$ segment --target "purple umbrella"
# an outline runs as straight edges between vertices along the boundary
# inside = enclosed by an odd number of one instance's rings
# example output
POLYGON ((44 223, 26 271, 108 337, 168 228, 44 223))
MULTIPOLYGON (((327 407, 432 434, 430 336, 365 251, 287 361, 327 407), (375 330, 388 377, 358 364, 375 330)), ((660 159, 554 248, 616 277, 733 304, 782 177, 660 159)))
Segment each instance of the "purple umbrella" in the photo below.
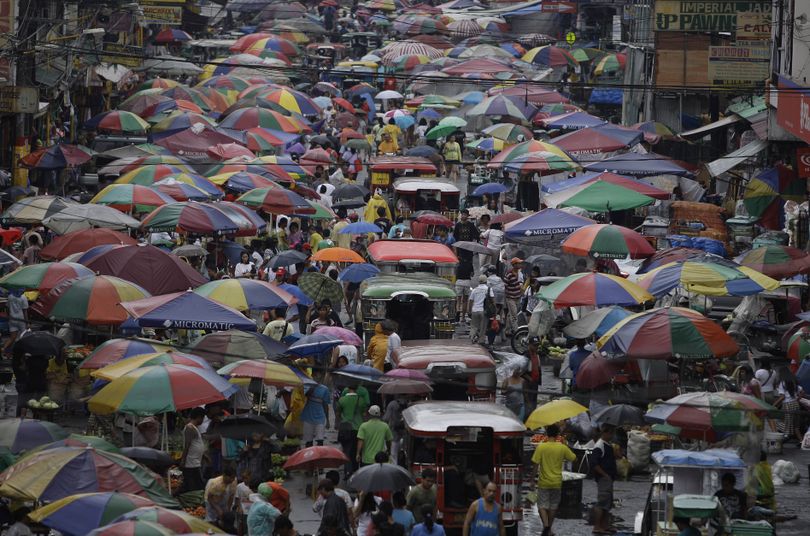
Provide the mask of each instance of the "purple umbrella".
POLYGON ((305 153, 306 149, 300 142, 296 142, 296 143, 290 146, 286 151, 290 154, 296 154, 300 155, 305 153))

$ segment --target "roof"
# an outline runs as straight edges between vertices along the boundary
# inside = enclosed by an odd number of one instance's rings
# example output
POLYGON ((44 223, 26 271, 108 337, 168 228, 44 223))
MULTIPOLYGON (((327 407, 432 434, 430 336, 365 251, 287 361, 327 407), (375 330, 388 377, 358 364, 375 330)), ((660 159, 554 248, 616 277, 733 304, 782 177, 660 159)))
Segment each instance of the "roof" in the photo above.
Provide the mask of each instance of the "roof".
POLYGON ((652 458, 657 465, 662 466, 698 467, 709 468, 738 468, 742 469, 746 467, 745 463, 733 450, 719 449, 710 449, 705 451, 699 452, 677 449, 665 449, 652 454, 652 458))
POLYGON ((438 263, 458 263, 458 258, 448 246, 429 240, 400 240, 379 240, 374 242, 367 247, 368 253, 373 262, 398 262, 406 260, 432 261, 438 263))
POLYGON ((377 157, 370 160, 369 165, 372 171, 412 170, 416 171, 436 173, 438 168, 428 159, 423 157, 403 156, 389 156, 387 157, 377 157))
POLYGON ((362 297, 373 299, 389 299, 399 294, 413 294, 420 293, 430 299, 455 299, 456 293, 452 284, 445 279, 430 273, 416 273, 412 274, 402 274, 390 275, 380 274, 365 281, 361 293, 362 297))
POLYGON ((490 352, 479 345, 458 340, 436 339, 416 340, 404 341, 401 347, 394 350, 392 357, 398 368, 404 368, 416 370, 426 370, 435 366, 450 366, 457 364, 464 369, 494 369, 495 363, 490 352))
POLYGON ((406 178, 395 181, 394 186, 395 191, 413 193, 426 190, 438 190, 444 193, 460 193, 459 188, 452 183, 439 178, 406 178))
POLYGON ((768 144, 766 141, 757 139, 718 159, 706 164, 706 167, 712 177, 716 177, 738 165, 745 163, 748 159, 754 157, 762 151, 767 148, 768 144))
POLYGON ((518 420, 512 412, 503 405, 487 402, 462 402, 440 401, 428 401, 411 405, 403 411, 403 416, 406 427, 411 430, 436 433, 447 432, 448 428, 462 426, 492 428, 495 433, 513 432, 523 433, 526 429, 522 422, 518 420))

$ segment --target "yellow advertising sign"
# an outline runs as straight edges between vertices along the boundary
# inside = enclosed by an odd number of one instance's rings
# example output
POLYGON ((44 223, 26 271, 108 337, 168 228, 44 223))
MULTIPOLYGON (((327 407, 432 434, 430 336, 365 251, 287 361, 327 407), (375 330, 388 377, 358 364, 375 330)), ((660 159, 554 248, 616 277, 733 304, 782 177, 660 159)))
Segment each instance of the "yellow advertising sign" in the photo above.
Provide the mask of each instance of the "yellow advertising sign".
POLYGON ((142 22, 148 25, 152 24, 159 25, 180 25, 182 21, 182 6, 168 5, 141 5, 143 13, 142 22))

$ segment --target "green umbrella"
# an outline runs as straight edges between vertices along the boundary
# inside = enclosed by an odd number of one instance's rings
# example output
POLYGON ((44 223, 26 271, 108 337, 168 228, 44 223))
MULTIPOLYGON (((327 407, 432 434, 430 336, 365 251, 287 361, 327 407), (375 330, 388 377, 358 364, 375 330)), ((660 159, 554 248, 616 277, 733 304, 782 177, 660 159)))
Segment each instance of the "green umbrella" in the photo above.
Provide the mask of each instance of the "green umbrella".
POLYGON ((301 291, 316 302, 319 302, 325 299, 329 299, 334 304, 338 304, 342 302, 344 294, 341 284, 327 276, 317 272, 305 272, 299 277, 298 284, 301 291))
POLYGON ((467 125, 467 121, 460 117, 453 116, 449 116, 441 119, 437 126, 452 126, 458 128, 463 127, 467 125))
POLYGON ((440 138, 444 138, 458 131, 458 127, 451 125, 442 125, 440 124, 428 131, 426 135, 426 139, 433 140, 440 138))
POLYGON ((577 207, 592 212, 606 212, 631 209, 652 204, 656 202, 654 198, 639 193, 624 187, 603 181, 597 180, 559 205, 563 207, 577 207))
POLYGON ((352 148, 359 151, 370 151, 371 147, 368 141, 364 139, 351 139, 346 142, 345 147, 352 148))

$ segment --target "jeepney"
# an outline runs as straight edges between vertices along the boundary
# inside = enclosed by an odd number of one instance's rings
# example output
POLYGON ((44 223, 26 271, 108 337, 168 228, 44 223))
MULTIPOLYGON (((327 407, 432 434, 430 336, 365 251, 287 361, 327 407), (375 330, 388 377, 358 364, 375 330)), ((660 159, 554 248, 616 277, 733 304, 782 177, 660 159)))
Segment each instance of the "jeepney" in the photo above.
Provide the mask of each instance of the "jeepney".
POLYGON ((413 404, 403 411, 405 430, 404 450, 408 466, 415 475, 420 475, 423 469, 432 468, 437 472, 437 513, 445 529, 461 530, 469 504, 480 496, 475 486, 465 482, 465 475, 483 479, 484 475, 498 486, 498 501, 503 511, 503 519, 507 534, 516 536, 518 524, 523 516, 521 487, 522 469, 521 461, 525 426, 504 406, 488 402, 462 402, 428 401, 413 404))
POLYGON ((406 274, 427 272, 434 274, 452 283, 455 283, 455 271, 458 264, 458 258, 450 247, 431 240, 422 240, 402 239, 390 240, 382 239, 369 244, 367 251, 371 263, 375 264, 383 274, 406 274))
POLYGON ((390 189, 393 183, 398 177, 409 176, 426 177, 435 176, 437 172, 437 168, 429 159, 422 157, 386 155, 374 157, 369 161, 370 181, 370 190, 380 189, 386 191, 390 189))
POLYGON ((394 182, 394 204, 397 216, 408 218, 415 212, 423 210, 430 210, 441 214, 455 222, 458 216, 460 197, 460 189, 448 179, 420 177, 421 178, 403 178, 394 182))
POLYGON ((399 325, 398 333, 403 340, 436 338, 441 339, 452 339, 455 329, 456 303, 456 294, 453 284, 435 275, 426 273, 414 274, 380 274, 363 282, 360 289, 361 307, 365 337, 367 341, 374 335, 374 328, 377 323, 387 319, 395 320, 399 325))

